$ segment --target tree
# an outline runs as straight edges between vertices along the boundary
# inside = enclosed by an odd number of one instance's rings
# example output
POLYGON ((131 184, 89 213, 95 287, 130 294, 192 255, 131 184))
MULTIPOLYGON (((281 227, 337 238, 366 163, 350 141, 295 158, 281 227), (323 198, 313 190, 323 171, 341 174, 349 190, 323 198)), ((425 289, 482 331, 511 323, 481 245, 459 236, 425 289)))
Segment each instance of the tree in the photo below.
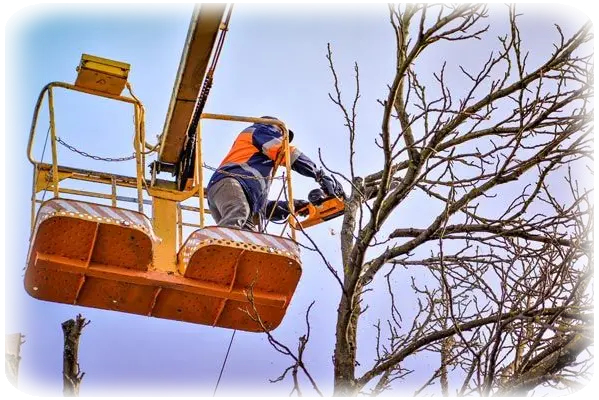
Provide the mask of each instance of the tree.
POLYGON ((64 336, 63 365, 63 393, 65 397, 79 397, 80 385, 85 373, 80 371, 78 356, 79 343, 83 328, 87 326, 90 322, 84 318, 81 314, 78 314, 75 319, 69 319, 61 324, 64 336))
POLYGON ((5 337, 5 373, 10 383, 17 387, 18 387, 18 380, 19 366, 21 358, 20 353, 21 347, 24 342, 24 335, 20 333, 6 334, 5 337))
MULTIPOLYGON (((80 371, 79 366, 79 340, 84 329, 90 322, 78 314, 76 318, 65 321, 61 324, 64 337, 63 360, 63 367, 62 371, 63 381, 63 389, 62 391, 64 400, 80 400, 81 382, 85 373, 80 371)), ((12 385, 11 390, 18 391, 20 355, 23 335, 19 333, 10 335, 0 336, 0 346, 2 349, 2 356, 5 357, 5 370, 3 374, 0 374, 0 380, 5 377, 7 382, 0 381, 0 385, 12 385), (4 352, 4 346, 5 342, 7 348, 4 352)))
MULTIPOLYGON (((593 211, 589 187, 579 180, 592 160, 592 26, 589 21, 568 35, 557 25, 553 52, 533 56, 544 61, 535 64, 521 35, 520 16, 512 4, 505 13, 506 31, 496 40, 490 36, 490 26, 500 23, 499 14, 482 4, 437 5, 405 4, 388 8, 397 46, 395 75, 384 100, 382 121, 376 143, 382 153, 380 170, 360 177, 355 170, 357 136, 368 134, 358 131, 356 123, 360 86, 359 68, 355 65, 356 92, 349 106, 343 100, 330 46, 327 56, 334 80, 334 90, 330 97, 340 110, 349 136, 349 174, 333 172, 350 187, 340 234, 342 265, 337 266, 311 241, 340 286, 334 362, 334 395, 379 394, 394 384, 445 395, 524 395, 545 384, 559 389, 580 387, 591 365, 593 312, 591 291, 593 211), (430 79, 422 67, 423 55, 442 48, 462 55, 470 43, 482 40, 496 47, 481 59, 478 70, 459 65, 460 59, 440 63, 430 79), (375 326, 375 339, 358 336, 372 291, 380 298, 386 287, 388 307, 375 326), (417 201, 426 221, 422 226, 402 226, 401 210, 409 201, 417 201), (376 345, 376 360, 358 360, 358 348, 376 345), (411 362, 421 356, 437 365, 428 367, 411 362), (400 282, 411 282, 409 292, 397 293, 400 282)), ((295 364, 290 367, 298 393, 297 373, 305 368, 302 357, 307 336, 302 336, 297 352, 274 347, 293 358, 295 364)))

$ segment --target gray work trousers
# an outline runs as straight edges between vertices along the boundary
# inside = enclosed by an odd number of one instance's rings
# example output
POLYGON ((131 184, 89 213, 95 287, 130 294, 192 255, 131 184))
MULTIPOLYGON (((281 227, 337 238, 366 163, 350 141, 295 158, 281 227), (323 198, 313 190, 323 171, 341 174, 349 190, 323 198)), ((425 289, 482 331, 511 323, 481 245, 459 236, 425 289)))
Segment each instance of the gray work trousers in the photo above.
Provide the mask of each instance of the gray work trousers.
POLYGON ((211 214, 214 220, 219 226, 236 228, 241 229, 255 230, 255 226, 252 220, 251 209, 244 191, 239 182, 234 178, 224 178, 211 186, 207 194, 208 203, 211 214))

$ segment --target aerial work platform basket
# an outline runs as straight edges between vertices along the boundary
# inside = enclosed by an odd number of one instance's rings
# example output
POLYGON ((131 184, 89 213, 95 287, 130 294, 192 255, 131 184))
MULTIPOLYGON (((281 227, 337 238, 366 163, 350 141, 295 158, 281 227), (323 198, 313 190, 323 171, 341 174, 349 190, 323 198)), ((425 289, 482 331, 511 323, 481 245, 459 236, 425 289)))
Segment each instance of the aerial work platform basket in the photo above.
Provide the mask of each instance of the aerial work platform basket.
POLYGON ((256 309, 266 326, 274 327, 279 325, 300 277, 301 271, 298 247, 292 240, 270 235, 219 227, 207 227, 193 232, 178 253, 179 272, 165 273, 153 268, 153 246, 161 240, 154 235, 151 223, 144 215, 133 211, 71 200, 53 199, 42 203, 35 226, 25 279, 25 287, 30 295, 43 300, 158 317, 202 324, 255 331, 261 329, 243 309, 247 302, 247 289, 251 288, 256 309))
MULTIPOLYGON (((293 227, 287 223, 280 235, 205 225, 205 214, 210 213, 205 205, 200 123, 197 128, 193 177, 186 189, 180 190, 171 182, 158 179, 154 176, 146 182, 144 174, 145 156, 158 148, 145 143, 143 106, 133 94, 129 97, 96 87, 87 80, 84 86, 55 82, 46 86, 40 95, 34 115, 28 147, 29 159, 34 166, 31 216, 32 231, 24 282, 26 290, 33 297, 43 300, 201 324, 251 331, 273 330, 281 323, 301 276, 300 254, 293 227), (58 160, 57 138, 54 116, 53 91, 57 87, 113 99, 133 105, 135 125, 134 142, 136 173, 133 177, 62 166, 58 160), (52 151, 52 164, 34 159, 32 151, 40 108, 46 93, 48 97, 50 146, 52 151), (110 190, 102 192, 67 187, 66 182, 82 181, 110 190), (121 187, 136 190, 137 197, 119 196, 116 190, 121 187), (182 210, 198 217, 199 223, 184 222, 182 210), (53 198, 46 200, 37 198, 42 191, 53 193, 53 198), (124 202, 137 204, 137 211, 119 206, 124 202), (144 214, 144 205, 152 205, 151 217, 144 214), (186 236, 183 231, 184 227, 196 229, 186 236), (198 201, 198 206, 190 206, 185 200, 198 201)), ((283 122, 256 118, 202 113, 202 119, 271 123, 279 126, 284 133, 285 151, 289 151, 288 131, 283 122)), ((289 157, 285 158, 287 199, 292 199, 289 157)), ((294 213, 292 200, 288 207, 294 213)))

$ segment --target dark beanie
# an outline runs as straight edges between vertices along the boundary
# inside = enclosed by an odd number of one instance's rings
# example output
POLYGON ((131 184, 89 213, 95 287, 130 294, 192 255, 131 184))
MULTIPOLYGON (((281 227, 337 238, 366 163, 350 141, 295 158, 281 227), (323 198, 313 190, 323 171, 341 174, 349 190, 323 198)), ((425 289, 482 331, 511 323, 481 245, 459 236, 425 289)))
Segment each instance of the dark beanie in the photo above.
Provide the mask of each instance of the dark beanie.
MULTIPOLYGON (((294 132, 290 129, 288 129, 289 135, 289 142, 292 142, 294 137, 294 132)), ((278 118, 270 116, 262 116, 259 118, 267 119, 271 119, 275 120, 280 121, 278 118)))

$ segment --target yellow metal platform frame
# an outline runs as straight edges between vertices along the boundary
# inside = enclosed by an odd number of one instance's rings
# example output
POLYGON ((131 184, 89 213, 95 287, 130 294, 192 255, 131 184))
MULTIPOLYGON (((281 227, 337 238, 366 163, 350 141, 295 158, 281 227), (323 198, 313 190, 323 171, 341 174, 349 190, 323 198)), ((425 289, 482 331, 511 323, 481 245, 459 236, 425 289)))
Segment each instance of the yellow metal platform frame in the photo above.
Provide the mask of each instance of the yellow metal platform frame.
MULTIPOLYGON (((144 175, 145 156, 156 147, 145 142, 144 106, 131 92, 131 97, 115 94, 112 88, 95 87, 84 79, 75 85, 62 82, 49 83, 41 92, 35 108, 27 149, 29 161, 34 165, 31 204, 31 240, 25 277, 25 288, 30 295, 39 299, 189 322, 252 331, 262 330, 253 319, 248 294, 252 290, 254 305, 270 330, 279 325, 289 304, 301 275, 301 266, 294 226, 287 223, 279 236, 204 225, 206 215, 202 152, 202 121, 207 119, 278 125, 283 132, 285 153, 289 154, 288 130, 283 122, 267 119, 216 114, 202 114, 196 136, 195 172, 191 190, 177 191, 173 183, 158 180, 149 185, 144 175), (127 176, 63 166, 58 161, 57 136, 54 111, 54 93, 55 89, 64 89, 102 97, 129 104, 133 107, 134 124, 133 141, 135 156, 135 176, 127 176), (34 159, 33 150, 40 111, 46 95, 48 100, 50 144, 52 163, 34 159), (92 183, 99 189, 95 191, 67 187, 72 180, 92 183), (136 197, 121 196, 117 192, 118 188, 136 189, 136 197), (186 239, 183 235, 183 226, 199 228, 186 239), (53 193, 52 199, 42 201, 37 197, 44 190, 53 193), (191 212, 197 222, 185 222, 182 211, 191 212), (152 205, 151 219, 144 215, 144 204, 152 205), (137 204, 137 211, 121 207, 122 202, 137 204), (197 199, 197 207, 182 203, 187 199, 197 199), (285 236, 288 227, 291 238, 285 236)), ((293 199, 290 158, 285 157, 287 199, 293 199)), ((293 201, 288 204, 293 217, 293 201)))

